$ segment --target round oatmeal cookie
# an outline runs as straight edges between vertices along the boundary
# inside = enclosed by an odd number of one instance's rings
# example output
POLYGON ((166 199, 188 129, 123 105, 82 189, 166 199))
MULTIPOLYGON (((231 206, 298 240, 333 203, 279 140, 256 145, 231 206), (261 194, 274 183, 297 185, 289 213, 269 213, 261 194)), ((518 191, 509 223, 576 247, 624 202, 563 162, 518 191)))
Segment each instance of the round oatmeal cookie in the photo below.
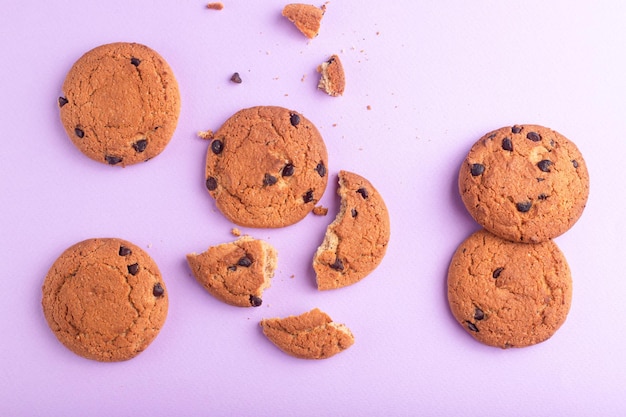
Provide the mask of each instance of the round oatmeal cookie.
POLYGON ((58 102, 62 122, 68 136, 80 151, 93 160, 110 165, 124 166, 149 160, 161 153, 169 142, 176 128, 180 111, 180 98, 178 84, 168 63, 155 51, 142 44, 119 42, 100 46, 89 51, 76 61, 66 76, 58 102))
POLYGON ((324 193, 327 183, 327 151, 323 139, 315 126, 301 114, 281 107, 269 106, 260 106, 241 110, 229 118, 214 135, 207 152, 205 185, 209 193, 216 201, 217 208, 232 222, 241 226, 263 228, 275 228, 287 226, 298 222, 310 212, 324 193))
POLYGON ((483 229, 471 235, 458 248, 452 258, 448 273, 448 302, 453 315, 463 328, 477 340, 488 345, 502 348, 530 346, 544 341, 551 337, 565 321, 570 308, 572 293, 572 281, 568 264, 563 254, 552 240, 536 244, 517 243, 502 239, 483 229))
POLYGON ((166 319, 168 308, 168 296, 158 267, 146 252, 130 242, 115 238, 96 238, 80 242, 65 250, 51 267, 44 281, 42 304, 44 314, 49 326, 60 342, 75 353, 86 358, 105 362, 129 360, 145 350, 158 334, 166 319))
POLYGON ((517 125, 501 128, 485 135, 473 145, 460 169, 458 182, 461 196, 468 211, 479 224, 496 235, 512 241, 530 243, 542 242, 560 235, 570 229, 579 218, 584 210, 589 195, 589 177, 585 161, 575 144, 554 130, 536 125, 517 125))

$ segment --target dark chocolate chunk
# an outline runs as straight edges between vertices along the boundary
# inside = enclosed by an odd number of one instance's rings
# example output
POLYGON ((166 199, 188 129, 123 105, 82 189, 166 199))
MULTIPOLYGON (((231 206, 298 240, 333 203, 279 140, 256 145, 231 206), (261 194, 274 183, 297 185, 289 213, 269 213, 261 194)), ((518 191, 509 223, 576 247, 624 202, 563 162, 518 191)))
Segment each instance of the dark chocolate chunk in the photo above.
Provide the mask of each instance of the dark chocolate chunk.
POLYGON ((132 145, 136 152, 140 153, 144 152, 146 148, 148 143, 147 139, 140 139, 132 145))
POLYGON ((319 162, 315 169, 321 177, 324 177, 326 174, 326 168, 322 160, 321 162, 319 162))
POLYGON ((475 320, 479 321, 484 319, 485 315, 484 313, 480 308, 476 307, 475 309, 474 318, 475 320))
POLYGON ((266 185, 270 186, 276 184, 277 180, 277 178, 270 174, 266 173, 263 180, 263 184, 266 185))
POLYGON ((58 99, 58 103, 59 107, 63 107, 64 105, 68 103, 68 100, 64 97, 59 97, 58 99))
POLYGON ((471 165, 471 175, 473 176, 477 176, 482 175, 485 169, 485 166, 481 164, 475 163, 471 165))
POLYGON ((84 136, 84 130, 78 127, 76 127, 74 133, 75 131, 75 135, 79 138, 83 138, 84 136))
POLYGON ((351 214, 353 218, 357 217, 358 213, 358 211, 354 208, 351 209, 351 214))
POLYGON ((158 298, 158 297, 162 297, 164 295, 165 291, 161 284, 160 283, 156 283, 153 288, 153 295, 158 298))
POLYGON ((502 148, 507 151, 513 151, 513 146, 512 142, 510 138, 504 138, 502 142, 502 148))
POLYGON ((105 158, 106 162, 111 165, 115 165, 121 162, 122 162, 123 159, 122 158, 117 156, 107 155, 105 158))
POLYGON ((252 295, 251 294, 249 298, 251 306, 256 307, 258 307, 262 305, 262 299, 256 296, 252 295))
POLYGON ((551 172, 550 167, 552 164, 553 163, 549 160, 542 160, 538 162, 537 165, 540 170, 544 172, 551 172))
POLYGON ((504 267, 499 267, 493 271, 492 276, 495 279, 497 279, 500 275, 504 269, 504 267))
POLYGON ((210 191, 212 191, 216 189, 218 184, 217 185, 217 180, 213 177, 208 177, 206 181, 206 188, 210 191))
POLYGON ((538 198, 540 200, 547 200, 548 196, 545 194, 543 193, 539 195, 538 198))
POLYGON ((120 246, 119 252, 119 256, 127 256, 131 254, 132 252, 132 250, 131 249, 124 246, 120 246))
POLYGON ((214 154, 218 155, 222 153, 223 149, 223 142, 220 140, 216 139, 211 142, 211 149, 214 154))
POLYGON ((536 178, 537 182, 541 182, 545 180, 544 178, 538 177, 536 178))
POLYGON ((239 259, 237 263, 238 266, 246 267, 250 267, 251 266, 253 261, 252 260, 248 255, 245 255, 239 259))
POLYGON ((237 266, 235 265, 230 265, 232 266, 228 266, 227 270, 228 268, 228 270, 233 272, 237 270, 237 266))
POLYGON ((479 330, 475 324, 469 321, 466 321, 466 322, 468 329, 474 332, 479 332, 479 330))
POLYGON ((137 58, 133 57, 132 57, 130 61, 131 61, 131 64, 137 67, 141 62, 141 60, 137 58))
POLYGON ((579 166, 579 164, 577 160, 573 160, 571 161, 574 167, 574 168, 578 168, 579 166))
POLYGON ((542 140, 542 139, 541 135, 535 132, 530 132, 526 135, 527 139, 528 139, 534 142, 538 142, 542 140))
POLYGON ((242 80, 239 73, 238 72, 234 72, 230 79, 233 83, 241 84, 242 82, 242 80))
POLYGON ((359 188, 356 192, 360 194, 361 195, 363 199, 367 199, 369 196, 367 189, 363 188, 359 188))
POLYGON ((337 258, 336 259, 333 264, 330 265, 331 268, 338 271, 343 271, 344 269, 344 265, 341 259, 337 258))
POLYGON ((304 203, 309 203, 313 201, 314 201, 313 191, 312 190, 308 190, 303 196, 303 199, 304 203))
POLYGON ((524 213, 528 212, 531 208, 532 206, 532 202, 528 201, 524 202, 521 202, 516 204, 516 207, 518 211, 524 213))
POLYGON ((300 123, 301 119, 299 115, 295 113, 291 113, 290 116, 290 122, 294 127, 298 125, 300 123))
POLYGON ((135 274, 136 276, 139 271, 139 267, 138 263, 133 264, 129 265, 127 267, 129 273, 134 276, 135 274))
POLYGON ((521 126, 517 125, 516 125, 512 127, 512 133, 517 134, 521 132, 523 128, 521 126))
POLYGON ((282 176, 284 177, 288 177, 293 175, 294 173, 294 165, 290 163, 288 163, 283 167, 282 172, 282 176))

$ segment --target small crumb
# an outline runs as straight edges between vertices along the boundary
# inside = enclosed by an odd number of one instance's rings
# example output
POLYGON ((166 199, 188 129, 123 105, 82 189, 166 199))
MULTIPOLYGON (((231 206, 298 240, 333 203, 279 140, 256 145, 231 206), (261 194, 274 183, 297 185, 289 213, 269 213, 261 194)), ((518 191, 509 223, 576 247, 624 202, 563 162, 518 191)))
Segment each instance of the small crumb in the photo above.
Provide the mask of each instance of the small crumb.
POLYGON ((239 73, 238 72, 234 72, 230 79, 233 83, 241 84, 242 82, 242 80, 239 73))
POLYGON ((371 105, 367 105, 366 109, 367 107, 367 110, 371 110, 372 109, 371 105))
POLYGON ((205 140, 212 140, 214 137, 213 131, 212 130, 208 130, 206 131, 199 131, 197 134, 198 137, 205 140))
POLYGON ((152 243, 148 243, 147 248, 152 248, 153 244, 152 246, 152 243))
POLYGON ((221 10, 225 7, 224 6, 221 2, 212 2, 207 4, 207 9, 216 10, 221 10))
POLYGON ((295 276, 293 273, 290 277, 291 279, 295 278, 295 276))
POLYGON ((313 209, 313 214, 320 216, 326 216, 328 212, 328 208, 322 207, 324 206, 315 206, 313 209))
POLYGON ((241 236, 241 231, 237 228, 232 228, 231 233, 232 235, 237 237, 241 236))
POLYGON ((304 74, 301 79, 301 82, 304 82, 306 80, 307 76, 307 74, 304 74))

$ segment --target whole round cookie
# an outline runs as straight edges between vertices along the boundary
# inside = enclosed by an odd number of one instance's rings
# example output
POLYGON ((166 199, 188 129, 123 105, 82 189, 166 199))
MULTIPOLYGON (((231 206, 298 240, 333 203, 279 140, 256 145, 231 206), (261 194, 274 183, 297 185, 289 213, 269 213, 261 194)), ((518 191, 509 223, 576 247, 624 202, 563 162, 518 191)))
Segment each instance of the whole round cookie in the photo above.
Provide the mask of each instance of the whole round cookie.
POLYGON ((159 54, 145 45, 121 42, 99 46, 85 53, 72 67, 67 75, 62 88, 63 94, 58 100, 62 123, 69 137, 79 150, 92 159, 106 164, 123 166, 146 161, 160 154, 169 142, 176 128, 180 111, 180 96, 177 82, 169 65, 159 54))
POLYGON ((551 240, 536 244, 528 244, 513 242, 500 238, 483 229, 471 235, 457 249, 451 260, 448 273, 448 300, 452 313, 461 326, 477 340, 488 345, 502 348, 530 346, 546 340, 552 336, 564 322, 570 309, 572 294, 572 279, 567 261, 555 243, 551 240))
POLYGON ((271 106, 261 106, 241 110, 229 118, 214 135, 207 152, 206 163, 206 189, 215 200, 217 208, 231 221, 241 226, 264 228, 284 227, 298 222, 310 212, 324 193, 327 183, 327 151, 323 139, 315 126, 301 114, 281 107, 271 106))
POLYGON ((61 343, 80 356, 100 361, 121 361, 131 359, 147 348, 159 332, 165 321, 168 309, 168 296, 158 267, 146 252, 130 242, 115 238, 96 238, 80 242, 65 250, 50 268, 42 288, 43 296, 42 301, 43 311, 49 326, 61 343))
POLYGON ((575 144, 554 130, 536 125, 516 125, 501 128, 485 135, 473 145, 460 169, 458 182, 461 196, 467 209, 475 220, 486 229, 503 238, 513 241, 529 243, 542 242, 560 235, 570 229, 579 218, 584 210, 589 195, 589 177, 585 161, 575 144))

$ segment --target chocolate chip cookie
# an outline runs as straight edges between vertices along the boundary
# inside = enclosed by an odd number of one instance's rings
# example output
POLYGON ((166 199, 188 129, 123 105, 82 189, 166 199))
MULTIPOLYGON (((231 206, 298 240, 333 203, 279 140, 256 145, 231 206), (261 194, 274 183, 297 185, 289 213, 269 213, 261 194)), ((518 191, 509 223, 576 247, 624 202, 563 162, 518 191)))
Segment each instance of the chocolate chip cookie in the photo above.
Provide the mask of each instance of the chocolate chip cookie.
POLYGON ((468 211, 479 224, 500 237, 513 241, 529 243, 542 242, 560 235, 570 229, 579 218, 584 210, 589 195, 589 177, 585 161, 575 144, 554 130, 536 125, 517 125, 501 128, 485 135, 473 145, 460 169, 458 182, 462 199, 468 211))
POLYGON ((210 195, 215 199, 217 208, 232 222, 241 226, 264 228, 284 227, 298 222, 310 212, 324 193, 327 183, 328 160, 326 146, 317 128, 299 112, 276 106, 260 106, 241 110, 229 118, 214 135, 207 152, 205 185, 210 195))
POLYGON ((572 279, 566 259, 555 243, 551 240, 535 244, 512 242, 498 237, 483 229, 471 235, 457 249, 451 260, 448 273, 448 299, 450 308, 455 318, 464 329, 477 340, 488 345, 502 348, 530 346, 544 341, 551 337, 565 321, 570 308, 572 293, 572 279))
POLYGON ((146 252, 130 242, 115 238, 96 238, 80 242, 65 250, 53 264, 44 280, 42 304, 44 314, 49 326, 60 342, 77 354, 86 358, 101 361, 121 361, 131 359, 147 348, 159 332, 165 321, 168 309, 168 297, 165 285, 158 267, 146 252))
POLYGON ((155 51, 142 44, 120 42, 99 46, 85 53, 72 67, 67 75, 62 88, 63 95, 58 98, 61 119, 67 134, 76 147, 91 159, 110 165, 124 166, 149 160, 161 153, 169 142, 177 125, 180 109, 180 98, 178 84, 168 63, 155 51))

